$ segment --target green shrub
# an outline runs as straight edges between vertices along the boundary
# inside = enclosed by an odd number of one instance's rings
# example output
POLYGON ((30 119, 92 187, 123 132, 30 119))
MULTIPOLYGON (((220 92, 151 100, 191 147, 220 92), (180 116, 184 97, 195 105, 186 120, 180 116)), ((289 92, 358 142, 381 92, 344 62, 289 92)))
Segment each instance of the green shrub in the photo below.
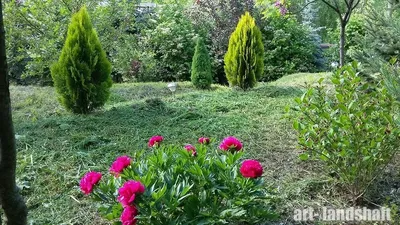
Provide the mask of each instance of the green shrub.
POLYGON ((205 89, 210 88, 212 81, 211 65, 210 58, 209 54, 205 45, 202 39, 200 37, 197 41, 197 42, 194 55, 192 61, 191 76, 191 80, 194 85, 198 88, 205 89))
POLYGON ((363 81, 357 71, 357 64, 345 66, 334 74, 331 80, 333 84, 333 90, 322 86, 322 78, 318 86, 310 88, 301 98, 297 98, 295 110, 301 114, 294 118, 294 127, 298 134, 298 143, 304 151, 299 157, 304 160, 311 158, 325 162, 328 174, 336 174, 354 201, 363 196, 373 182, 399 150, 400 142, 399 129, 394 119, 395 102, 382 83, 373 84, 363 81))
POLYGON ((110 76, 111 72, 111 64, 107 59, 105 53, 102 48, 96 33, 92 26, 86 7, 82 7, 79 12, 74 15, 68 28, 67 37, 58 62, 53 65, 51 69, 52 77, 59 97, 59 101, 69 110, 75 113, 87 113, 96 108, 104 105, 110 94, 109 89, 112 85, 112 81, 110 76))
POLYGON ((319 52, 318 43, 313 38, 311 30, 306 26, 299 23, 295 17, 290 15, 283 16, 280 14, 270 14, 265 20, 266 25, 260 28, 263 35, 263 41, 265 49, 264 59, 264 73, 261 80, 267 82, 276 80, 285 75, 300 72, 312 72, 322 67, 321 63, 322 57, 318 57, 319 52))
POLYGON ((151 20, 152 24, 142 31, 143 35, 140 36, 140 48, 144 53, 139 55, 139 59, 144 65, 145 71, 141 71, 137 78, 141 81, 190 81, 190 73, 191 61, 194 53, 196 33, 191 22, 185 13, 183 5, 175 4, 166 4, 161 7, 157 8, 157 12, 151 20))
POLYGON ((224 58, 225 65, 224 68, 228 81, 231 86, 238 86, 245 90, 254 87, 256 84, 258 79, 260 79, 263 73, 264 47, 262 41, 261 33, 258 27, 256 26, 255 21, 247 11, 240 19, 236 29, 231 36, 229 42, 228 50, 224 58))
POLYGON ((133 157, 123 156, 117 158, 110 168, 111 175, 101 175, 97 172, 88 172, 82 179, 80 185, 82 191, 101 203, 98 208, 104 217, 116 223, 136 220, 137 224, 154 225, 174 224, 178 225, 189 224, 260 224, 276 219, 278 215, 274 212, 277 201, 272 189, 263 181, 261 164, 254 160, 242 161, 243 152, 241 143, 236 141, 233 137, 226 138, 226 143, 220 146, 226 150, 216 150, 209 146, 209 138, 199 138, 199 145, 173 146, 163 146, 163 136, 155 136, 149 140, 150 149, 143 151, 134 151, 133 157), (131 190, 130 194, 124 190, 131 190))

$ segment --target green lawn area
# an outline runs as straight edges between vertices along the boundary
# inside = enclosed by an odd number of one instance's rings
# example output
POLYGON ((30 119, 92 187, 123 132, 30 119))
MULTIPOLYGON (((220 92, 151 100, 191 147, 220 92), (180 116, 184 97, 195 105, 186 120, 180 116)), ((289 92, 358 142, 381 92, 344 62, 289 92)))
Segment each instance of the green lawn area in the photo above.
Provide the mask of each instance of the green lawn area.
POLYGON ((196 143, 198 137, 205 136, 213 138, 213 145, 217 146, 224 137, 232 135, 243 141, 247 157, 257 159, 263 163, 265 179, 277 188, 283 198, 292 200, 282 203, 281 212, 315 201, 319 201, 314 190, 325 184, 320 178, 318 182, 315 174, 308 164, 297 159, 296 138, 291 126, 291 122, 283 118, 286 106, 293 103, 293 99, 304 92, 305 82, 311 83, 328 74, 296 74, 284 77, 273 83, 260 83, 256 88, 246 92, 233 90, 227 87, 214 85, 210 91, 196 91, 190 83, 180 83, 176 95, 172 96, 165 83, 147 83, 117 84, 113 85, 111 99, 104 108, 88 115, 74 115, 65 111, 57 102, 54 87, 11 86, 12 103, 18 153, 18 181, 28 205, 30 224, 108 224, 98 216, 93 204, 80 191, 78 185, 80 177, 88 170, 106 171, 116 157, 123 154, 130 154, 139 149, 147 148, 147 140, 154 135, 164 135, 166 143, 183 144, 196 143))

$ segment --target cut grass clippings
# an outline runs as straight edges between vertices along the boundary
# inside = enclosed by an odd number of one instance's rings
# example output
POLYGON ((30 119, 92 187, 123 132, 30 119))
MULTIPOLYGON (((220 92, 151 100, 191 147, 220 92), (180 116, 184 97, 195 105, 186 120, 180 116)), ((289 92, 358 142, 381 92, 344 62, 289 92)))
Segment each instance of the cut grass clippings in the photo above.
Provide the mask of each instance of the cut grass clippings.
MULTIPOLYGON (((204 91, 194 89, 190 83, 180 83, 175 95, 170 94, 166 83, 150 83, 114 84, 109 102, 103 108, 88 115, 75 115, 65 111, 56 100, 54 87, 12 86, 11 93, 18 154, 18 184, 21 188, 29 209, 29 224, 80 224, 89 225, 108 224, 106 220, 101 219, 92 203, 80 192, 78 184, 81 177, 88 170, 106 171, 117 156, 128 155, 139 149, 146 149, 148 139, 155 134, 165 136, 165 143, 178 144, 194 144, 200 136, 211 137, 215 148, 224 137, 232 135, 242 140, 248 158, 258 159, 263 163, 265 179, 276 187, 284 201, 280 209, 283 213, 282 221, 290 221, 290 210, 297 208, 324 202, 314 190, 329 190, 330 181, 320 177, 311 169, 312 165, 299 161, 295 135, 290 122, 283 118, 286 106, 293 104, 293 99, 303 93, 305 82, 312 83, 328 74, 320 74, 298 74, 287 76, 273 83, 261 83, 254 89, 244 92, 217 85, 212 85, 212 90, 204 91)), ((334 197, 332 193, 326 197, 334 197)))

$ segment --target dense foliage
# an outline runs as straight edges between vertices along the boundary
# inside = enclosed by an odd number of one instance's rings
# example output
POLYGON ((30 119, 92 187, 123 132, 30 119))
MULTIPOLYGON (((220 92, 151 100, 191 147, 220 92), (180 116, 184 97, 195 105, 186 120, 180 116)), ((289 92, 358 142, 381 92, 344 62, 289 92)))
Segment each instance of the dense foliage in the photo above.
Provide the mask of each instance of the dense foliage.
POLYGON ((76 1, 78 0, 67 1, 45 0, 47 1, 29 0, 23 1, 7 1, 5 4, 5 23, 7 43, 7 51, 9 55, 10 75, 13 81, 20 83, 30 83, 51 84, 50 67, 53 62, 57 60, 58 55, 62 48, 67 32, 68 23, 72 15, 79 10, 81 6, 86 5, 95 27, 99 34, 100 39, 107 56, 113 65, 113 72, 114 78, 118 81, 118 76, 125 75, 128 69, 130 60, 133 56, 137 37, 135 36, 133 27, 136 13, 135 9, 136 1, 119 1, 115 0, 107 1, 107 4, 99 4, 99 1, 92 0, 76 1))
POLYGON ((318 43, 312 38, 310 29, 300 23, 291 15, 284 16, 279 13, 270 13, 265 19, 265 25, 261 28, 265 50, 264 57, 264 64, 265 68, 263 76, 261 78, 262 81, 274 81, 287 74, 298 72, 309 72, 316 71, 318 67, 321 67, 318 62, 318 43))
POLYGON ((390 14, 381 12, 387 7, 375 8, 371 6, 367 9, 367 13, 364 20, 365 34, 364 38, 357 41, 362 44, 362 48, 352 52, 352 57, 362 62, 363 64, 363 69, 368 72, 373 73, 379 72, 382 64, 386 64, 394 57, 399 58, 400 47, 398 44, 400 40, 400 16, 396 10, 390 14))
POLYGON ((227 51, 230 34, 234 31, 239 18, 244 12, 249 11, 255 19, 262 32, 265 50, 264 72, 260 80, 267 81, 274 80, 286 74, 297 72, 309 72, 322 69, 321 65, 324 61, 318 47, 321 42, 331 40, 326 38, 326 31, 338 25, 335 20, 329 20, 332 24, 326 22, 330 11, 319 0, 312 5, 307 1, 274 1, 270 0, 244 1, 209 0, 195 1, 180 0, 176 1, 155 1, 155 3, 143 3, 139 0, 131 1, 122 1, 112 0, 100 5, 98 1, 88 0, 80 1, 28 0, 24 1, 10 1, 5 4, 5 9, 8 58, 10 65, 10 74, 14 81, 23 84, 28 84, 36 81, 42 84, 51 84, 50 73, 50 66, 61 50, 67 30, 68 18, 84 4, 88 6, 88 10, 108 58, 113 66, 112 77, 115 82, 132 81, 188 81, 192 77, 190 72, 196 37, 202 37, 210 53, 214 83, 227 84, 223 58, 227 51), (276 14, 271 15, 271 8, 276 14), (305 3, 310 5, 304 8, 305 3))
POLYGON ((191 73, 191 80, 194 85, 198 88, 205 89, 210 88, 212 81, 212 77, 211 66, 210 57, 207 49, 205 45, 203 39, 199 38, 196 45, 195 51, 192 62, 191 73))
POLYGON ((51 73, 61 104, 70 110, 76 113, 87 113, 98 107, 103 106, 110 94, 109 89, 112 85, 112 81, 110 76, 111 72, 111 65, 106 56, 106 54, 102 48, 96 33, 92 26, 86 7, 82 7, 80 11, 74 15, 68 28, 67 37, 58 62, 51 67, 51 73))
POLYGON ((207 45, 209 45, 210 53, 212 60, 212 68, 214 81, 221 84, 227 84, 227 82, 224 70, 224 56, 228 48, 229 38, 231 34, 235 29, 240 16, 244 14, 248 10, 255 18, 259 22, 257 17, 259 13, 254 0, 243 1, 241 0, 203 0, 194 2, 196 3, 189 7, 188 13, 196 30, 202 37, 206 38, 207 45))
MULTIPOLYGON (((190 81, 190 73, 191 61, 194 53, 195 41, 197 36, 191 23, 186 14, 182 5, 177 5, 171 4, 156 9, 158 16, 152 18, 153 24, 142 32, 143 34, 140 40, 141 44, 140 46, 147 52, 154 56, 147 60, 156 62, 151 71, 144 76, 140 76, 140 81, 174 81, 178 80, 185 81, 190 81)), ((144 60, 141 61, 145 64, 147 64, 145 56, 143 56, 144 60)))
POLYGON ((363 82, 357 71, 356 63, 352 66, 348 65, 337 71, 331 79, 335 89, 330 91, 322 83, 323 79, 319 80, 319 85, 311 88, 300 98, 296 98, 297 105, 294 109, 301 114, 295 118, 293 126, 298 133, 298 142, 304 153, 299 156, 304 160, 310 158, 323 161, 327 167, 326 173, 336 175, 343 184, 347 192, 351 194, 351 201, 357 201, 366 191, 399 150, 400 144, 400 130, 393 114, 397 104, 382 83, 374 84, 363 82))
POLYGON ((247 11, 240 19, 236 29, 230 37, 228 50, 224 58, 225 65, 224 67, 227 78, 231 86, 237 86, 245 90, 254 87, 259 79, 261 78, 264 68, 263 62, 264 46, 263 46, 261 33, 258 27, 256 26, 255 21, 247 11))
POLYGON ((133 157, 125 156, 118 157, 112 164, 110 168, 110 175, 103 175, 98 172, 90 172, 85 174, 80 183, 81 190, 86 194, 90 194, 94 199, 102 203, 99 208, 104 217, 113 221, 119 220, 124 224, 144 224, 153 225, 176 224, 230 224, 257 223, 268 222, 278 217, 274 211, 277 201, 271 188, 266 185, 261 177, 263 169, 260 163, 255 160, 242 160, 243 154, 242 143, 234 137, 227 137, 221 143, 218 151, 209 146, 210 139, 201 137, 198 145, 174 146, 162 146, 163 136, 154 136, 148 141, 150 149, 143 151, 135 151, 133 157))

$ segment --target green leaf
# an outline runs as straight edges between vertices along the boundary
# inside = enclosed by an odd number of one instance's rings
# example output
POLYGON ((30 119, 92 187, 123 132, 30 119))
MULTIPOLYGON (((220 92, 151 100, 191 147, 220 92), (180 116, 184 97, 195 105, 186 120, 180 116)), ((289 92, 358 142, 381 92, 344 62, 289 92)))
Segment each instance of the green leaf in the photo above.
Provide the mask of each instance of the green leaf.
POLYGON ((307 153, 303 153, 299 155, 300 160, 305 161, 309 159, 309 155, 307 153))
POLYGON ((293 125, 294 129, 299 130, 299 124, 297 120, 296 119, 293 123, 293 125))

